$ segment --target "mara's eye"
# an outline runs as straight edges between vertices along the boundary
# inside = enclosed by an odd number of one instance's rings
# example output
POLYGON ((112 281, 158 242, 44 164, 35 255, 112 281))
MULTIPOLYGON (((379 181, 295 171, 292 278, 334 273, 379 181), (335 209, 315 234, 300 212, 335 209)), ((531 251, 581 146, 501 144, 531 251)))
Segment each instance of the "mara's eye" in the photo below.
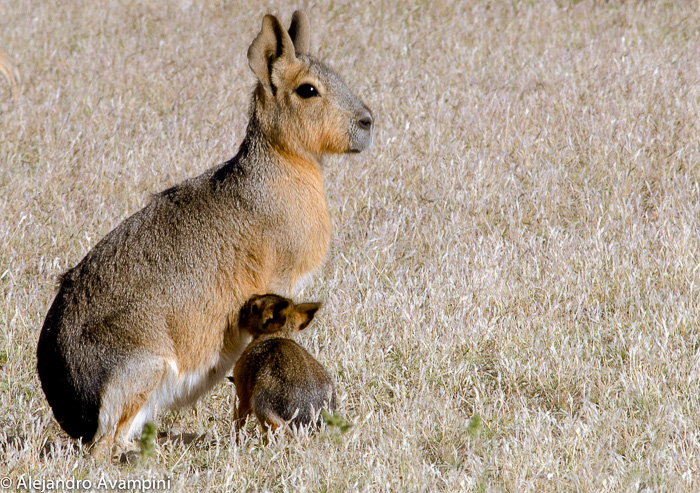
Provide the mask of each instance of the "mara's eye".
POLYGON ((317 96, 319 96, 318 90, 314 86, 310 84, 301 84, 296 90, 296 92, 301 98, 306 99, 317 96))

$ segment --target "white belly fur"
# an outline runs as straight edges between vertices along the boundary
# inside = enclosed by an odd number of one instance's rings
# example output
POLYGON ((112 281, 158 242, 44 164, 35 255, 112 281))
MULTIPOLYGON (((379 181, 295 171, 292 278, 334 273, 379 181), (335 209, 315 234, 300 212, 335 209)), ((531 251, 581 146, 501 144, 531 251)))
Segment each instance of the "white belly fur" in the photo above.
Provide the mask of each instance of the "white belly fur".
POLYGON ((167 370, 163 378, 146 403, 136 415, 129 429, 127 440, 138 434, 146 422, 153 419, 159 410, 175 409, 191 405, 223 378, 232 367, 240 354, 240 352, 226 355, 219 354, 216 362, 196 370, 180 374, 176 362, 171 359, 167 359, 167 370))

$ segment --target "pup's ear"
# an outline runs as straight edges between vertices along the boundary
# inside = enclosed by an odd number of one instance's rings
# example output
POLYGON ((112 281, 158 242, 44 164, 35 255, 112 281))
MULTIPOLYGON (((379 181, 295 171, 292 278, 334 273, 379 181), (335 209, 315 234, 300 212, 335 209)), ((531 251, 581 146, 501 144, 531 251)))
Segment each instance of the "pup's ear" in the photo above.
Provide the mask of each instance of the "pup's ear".
POLYGON ((299 331, 303 330, 310 324, 319 308, 321 307, 321 303, 303 303, 296 306, 296 310, 300 317, 300 321, 298 329, 299 331))
POLYGON ((279 20, 274 16, 268 14, 263 18, 261 30, 248 49, 248 59, 250 67, 266 90, 271 91, 274 96, 277 91, 274 74, 283 72, 285 68, 296 60, 294 44, 288 33, 282 26, 279 20))
POLYGON ((288 33, 294 45, 296 55, 308 55, 309 51, 310 37, 310 29, 308 17, 303 11, 298 10, 293 13, 291 24, 288 33))

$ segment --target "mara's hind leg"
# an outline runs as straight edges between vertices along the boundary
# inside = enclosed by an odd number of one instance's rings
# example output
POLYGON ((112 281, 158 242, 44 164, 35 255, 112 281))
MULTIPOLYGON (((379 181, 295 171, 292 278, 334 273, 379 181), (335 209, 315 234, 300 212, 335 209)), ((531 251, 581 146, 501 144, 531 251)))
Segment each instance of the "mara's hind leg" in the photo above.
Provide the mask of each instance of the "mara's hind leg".
POLYGON ((257 418, 258 418, 263 437, 263 442, 266 446, 270 441, 270 437, 274 437, 280 428, 284 430, 288 436, 293 437, 295 432, 291 428, 288 423, 283 420, 277 413, 271 410, 263 410, 260 414, 256 414, 257 418))
POLYGON ((275 433, 280 428, 284 429, 288 435, 294 436, 294 434, 288 423, 278 414, 273 405, 269 403, 266 395, 258 394, 253 400, 252 405, 253 411, 257 419, 263 435, 263 442, 267 444, 271 435, 275 433))
POLYGON ((161 399, 158 389, 167 373, 166 359, 148 355, 142 360, 132 358, 118 369, 112 376, 103 394, 93 455, 99 456, 111 455, 115 445, 122 448, 126 447, 134 435, 140 432, 143 424, 154 416, 161 399))

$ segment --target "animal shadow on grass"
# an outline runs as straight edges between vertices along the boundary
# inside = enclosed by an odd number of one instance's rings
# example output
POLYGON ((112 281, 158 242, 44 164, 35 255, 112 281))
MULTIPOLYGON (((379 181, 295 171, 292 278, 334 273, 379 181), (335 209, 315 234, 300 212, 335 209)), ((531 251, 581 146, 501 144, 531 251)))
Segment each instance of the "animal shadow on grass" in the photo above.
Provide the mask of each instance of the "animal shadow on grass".
MULTIPOLYGON (((111 457, 111 462, 121 464, 136 464, 153 455, 156 443, 159 448, 175 447, 182 448, 208 448, 215 440, 210 433, 200 433, 180 432, 176 430, 161 430, 153 435, 149 445, 149 440, 144 441, 144 437, 139 441, 141 445, 139 449, 123 451, 119 454, 111 457), (147 449, 150 453, 144 453, 147 449)), ((74 440, 62 433, 43 440, 40 446, 39 458, 43 461, 54 460, 62 456, 67 455, 90 457, 89 447, 74 440)), ((17 430, 2 430, 0 434, 0 455, 6 457, 14 451, 20 453, 28 446, 32 446, 27 435, 17 430)))

